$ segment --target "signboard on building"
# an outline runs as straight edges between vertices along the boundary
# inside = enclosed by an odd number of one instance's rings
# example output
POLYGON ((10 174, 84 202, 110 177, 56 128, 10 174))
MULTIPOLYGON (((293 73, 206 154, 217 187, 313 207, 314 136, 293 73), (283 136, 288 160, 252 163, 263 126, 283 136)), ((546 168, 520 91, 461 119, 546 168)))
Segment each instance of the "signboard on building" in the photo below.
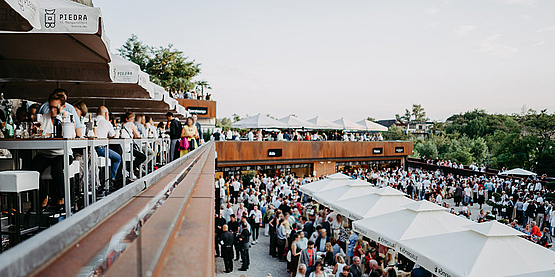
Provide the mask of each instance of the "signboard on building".
POLYGON ((187 108, 187 112, 191 114, 207 115, 208 113, 208 108, 206 107, 196 107, 188 106, 187 108))
POLYGON ((404 147, 395 147, 395 153, 404 153, 404 147))
POLYGON ((282 155, 282 149, 269 149, 268 152, 268 157, 281 157, 282 155))
POLYGON ((382 154, 383 152, 383 148, 379 147, 380 148, 373 148, 372 153, 375 154, 382 154))

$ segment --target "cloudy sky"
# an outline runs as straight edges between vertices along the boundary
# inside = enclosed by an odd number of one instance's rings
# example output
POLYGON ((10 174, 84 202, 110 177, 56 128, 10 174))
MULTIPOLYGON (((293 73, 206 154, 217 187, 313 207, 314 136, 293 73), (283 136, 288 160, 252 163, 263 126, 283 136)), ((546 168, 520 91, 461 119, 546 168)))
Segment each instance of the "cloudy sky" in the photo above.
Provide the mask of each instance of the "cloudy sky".
POLYGON ((282 117, 291 114, 307 119, 318 115, 334 120, 342 116, 352 120, 359 120, 369 116, 380 119, 392 118, 413 103, 422 103, 431 119, 442 120, 452 114, 478 108, 497 113, 519 113, 525 104, 527 108, 555 110, 555 1, 527 0, 423 1, 316 1, 256 0, 252 1, 94 0, 95 5, 102 9, 106 29, 114 52, 133 32, 147 44, 157 46, 171 43, 202 65, 201 79, 208 81, 213 88, 213 96, 218 102, 218 117, 262 113, 282 117))

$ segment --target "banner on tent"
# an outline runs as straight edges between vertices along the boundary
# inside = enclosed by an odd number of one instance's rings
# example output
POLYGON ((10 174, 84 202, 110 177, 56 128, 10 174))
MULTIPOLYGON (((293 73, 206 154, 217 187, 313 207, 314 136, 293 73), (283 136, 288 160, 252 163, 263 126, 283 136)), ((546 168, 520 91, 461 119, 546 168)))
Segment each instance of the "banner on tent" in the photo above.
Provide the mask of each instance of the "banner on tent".
POLYGON ((390 248, 396 248, 396 243, 385 238, 381 236, 380 235, 376 241, 377 242, 381 244, 390 248))
POLYGON ((100 9, 96 8, 84 7, 55 6, 41 5, 40 12, 41 30, 38 32, 59 33, 87 33, 94 34, 98 32, 100 16, 100 9))
POLYGON ((418 261, 419 256, 415 254, 409 250, 404 247, 400 246, 402 247, 399 247, 399 253, 402 254, 408 258, 415 262, 419 262, 418 261))

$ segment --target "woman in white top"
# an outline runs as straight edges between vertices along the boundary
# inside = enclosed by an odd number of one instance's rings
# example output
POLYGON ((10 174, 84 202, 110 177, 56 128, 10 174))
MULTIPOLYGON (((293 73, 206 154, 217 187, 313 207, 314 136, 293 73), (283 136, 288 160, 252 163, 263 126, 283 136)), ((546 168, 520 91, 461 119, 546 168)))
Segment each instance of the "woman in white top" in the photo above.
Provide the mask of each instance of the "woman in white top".
POLYGON ((335 277, 340 277, 341 274, 343 270, 343 268, 346 264, 342 256, 338 254, 336 254, 336 266, 335 264, 333 271, 331 272, 337 276, 335 277))

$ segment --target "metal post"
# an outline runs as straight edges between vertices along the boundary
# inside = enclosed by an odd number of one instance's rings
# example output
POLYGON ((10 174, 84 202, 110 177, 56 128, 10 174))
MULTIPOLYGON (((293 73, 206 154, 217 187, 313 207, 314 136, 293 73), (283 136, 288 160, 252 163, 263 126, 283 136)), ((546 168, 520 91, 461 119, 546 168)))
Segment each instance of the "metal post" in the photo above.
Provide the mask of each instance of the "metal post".
POLYGON ((70 167, 69 158, 69 149, 70 149, 68 140, 64 140, 63 148, 64 170, 64 202, 65 206, 66 218, 70 217, 71 215, 71 201, 69 173, 69 165, 70 167))

